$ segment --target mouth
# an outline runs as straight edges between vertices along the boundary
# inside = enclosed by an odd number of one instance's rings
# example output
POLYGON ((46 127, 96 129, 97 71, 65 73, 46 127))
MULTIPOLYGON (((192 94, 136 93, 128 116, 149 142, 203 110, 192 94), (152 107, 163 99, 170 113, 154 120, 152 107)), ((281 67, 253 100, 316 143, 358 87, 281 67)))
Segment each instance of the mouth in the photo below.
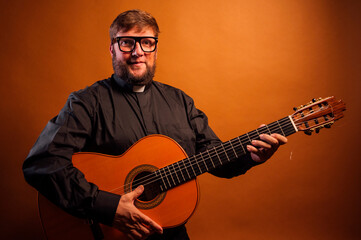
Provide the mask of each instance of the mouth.
POLYGON ((135 62, 130 62, 128 63, 129 65, 138 67, 143 65, 144 63, 145 65, 145 62, 139 61, 133 61, 135 62))

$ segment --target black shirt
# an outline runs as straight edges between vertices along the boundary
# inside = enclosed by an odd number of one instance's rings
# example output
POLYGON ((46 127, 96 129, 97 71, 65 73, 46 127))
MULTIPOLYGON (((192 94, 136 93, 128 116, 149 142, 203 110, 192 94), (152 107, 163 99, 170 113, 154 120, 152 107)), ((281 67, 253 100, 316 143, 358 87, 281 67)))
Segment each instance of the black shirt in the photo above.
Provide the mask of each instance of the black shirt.
MULTIPOLYGON (((120 196, 115 194, 103 191, 97 187, 95 183, 88 182, 82 173, 72 165, 72 154, 79 151, 90 152, 96 152, 113 155, 119 155, 126 151, 133 143, 145 136, 152 134, 162 134, 170 137, 180 144, 189 156, 194 155, 210 146, 222 143, 208 125, 208 121, 206 115, 195 107, 193 100, 182 91, 173 87, 154 81, 146 87, 144 92, 134 93, 131 86, 127 84, 121 79, 113 75, 112 77, 98 82, 89 87, 71 94, 59 115, 50 120, 34 145, 24 163, 23 168, 25 179, 41 193, 57 205, 73 215, 84 218, 91 218, 111 226, 120 196)), ((217 176, 229 178, 244 173, 255 164, 247 156, 238 161, 211 173, 217 176)))

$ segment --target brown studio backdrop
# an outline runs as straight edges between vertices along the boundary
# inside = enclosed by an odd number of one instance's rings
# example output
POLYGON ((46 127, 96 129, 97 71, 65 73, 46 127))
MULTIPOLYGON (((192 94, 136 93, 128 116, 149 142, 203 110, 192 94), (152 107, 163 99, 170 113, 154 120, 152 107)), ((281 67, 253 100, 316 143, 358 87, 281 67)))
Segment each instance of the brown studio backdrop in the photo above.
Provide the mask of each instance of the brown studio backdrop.
POLYGON ((1 181, 2 192, 1 217, 1 235, 8 239, 42 239, 36 206, 36 191, 29 187, 22 178, 21 165, 29 150, 48 120, 58 113, 70 92, 77 90, 109 76, 112 71, 109 52, 108 27, 118 13, 127 9, 140 8, 151 12, 157 19, 161 29, 156 80, 181 88, 194 98, 198 107, 207 113, 212 127, 222 140, 227 140, 256 128, 260 123, 268 123, 290 114, 293 107, 305 103, 314 97, 334 95, 347 103, 346 116, 331 129, 311 137, 299 134, 289 137, 290 142, 279 151, 271 161, 238 178, 230 180, 216 178, 207 174, 199 178, 201 190, 200 204, 188 224, 188 230, 193 239, 360 239, 360 164, 359 148, 360 86, 360 5, 358 1, 280 0, 178 1, 29 1, 20 0, 0 2, 1 33, 1 136, 2 155, 1 181))

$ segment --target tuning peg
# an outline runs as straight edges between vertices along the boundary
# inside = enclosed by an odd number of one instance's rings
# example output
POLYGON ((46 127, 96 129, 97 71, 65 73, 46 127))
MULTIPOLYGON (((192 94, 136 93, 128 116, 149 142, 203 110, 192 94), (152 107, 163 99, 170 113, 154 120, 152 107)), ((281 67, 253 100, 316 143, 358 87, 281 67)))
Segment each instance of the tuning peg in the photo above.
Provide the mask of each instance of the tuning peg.
POLYGON ((308 130, 304 132, 306 135, 311 135, 312 133, 312 131, 308 130))
POLYGON ((312 100, 313 103, 317 101, 314 97, 312 100))
POLYGON ((294 107, 293 110, 295 111, 299 108, 296 107, 294 107))
POLYGON ((323 127, 327 128, 331 128, 331 124, 328 124, 323 127))
POLYGON ((320 128, 318 128, 314 131, 317 133, 321 132, 320 131, 320 128))

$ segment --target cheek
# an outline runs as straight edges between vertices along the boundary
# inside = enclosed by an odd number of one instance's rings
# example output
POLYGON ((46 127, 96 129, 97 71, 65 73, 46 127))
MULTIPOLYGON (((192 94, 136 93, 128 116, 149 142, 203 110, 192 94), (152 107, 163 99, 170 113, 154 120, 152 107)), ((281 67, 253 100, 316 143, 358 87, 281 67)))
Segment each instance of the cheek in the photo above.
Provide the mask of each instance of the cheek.
POLYGON ((116 61, 119 63, 126 63, 129 58, 128 58, 125 56, 121 54, 116 56, 116 61))
POLYGON ((148 62, 152 64, 154 64, 156 60, 157 56, 156 54, 150 54, 152 55, 148 55, 147 58, 148 62))
POLYGON ((119 62, 126 62, 131 57, 130 54, 125 53, 117 51, 113 49, 113 59, 114 57, 116 61, 119 62))

